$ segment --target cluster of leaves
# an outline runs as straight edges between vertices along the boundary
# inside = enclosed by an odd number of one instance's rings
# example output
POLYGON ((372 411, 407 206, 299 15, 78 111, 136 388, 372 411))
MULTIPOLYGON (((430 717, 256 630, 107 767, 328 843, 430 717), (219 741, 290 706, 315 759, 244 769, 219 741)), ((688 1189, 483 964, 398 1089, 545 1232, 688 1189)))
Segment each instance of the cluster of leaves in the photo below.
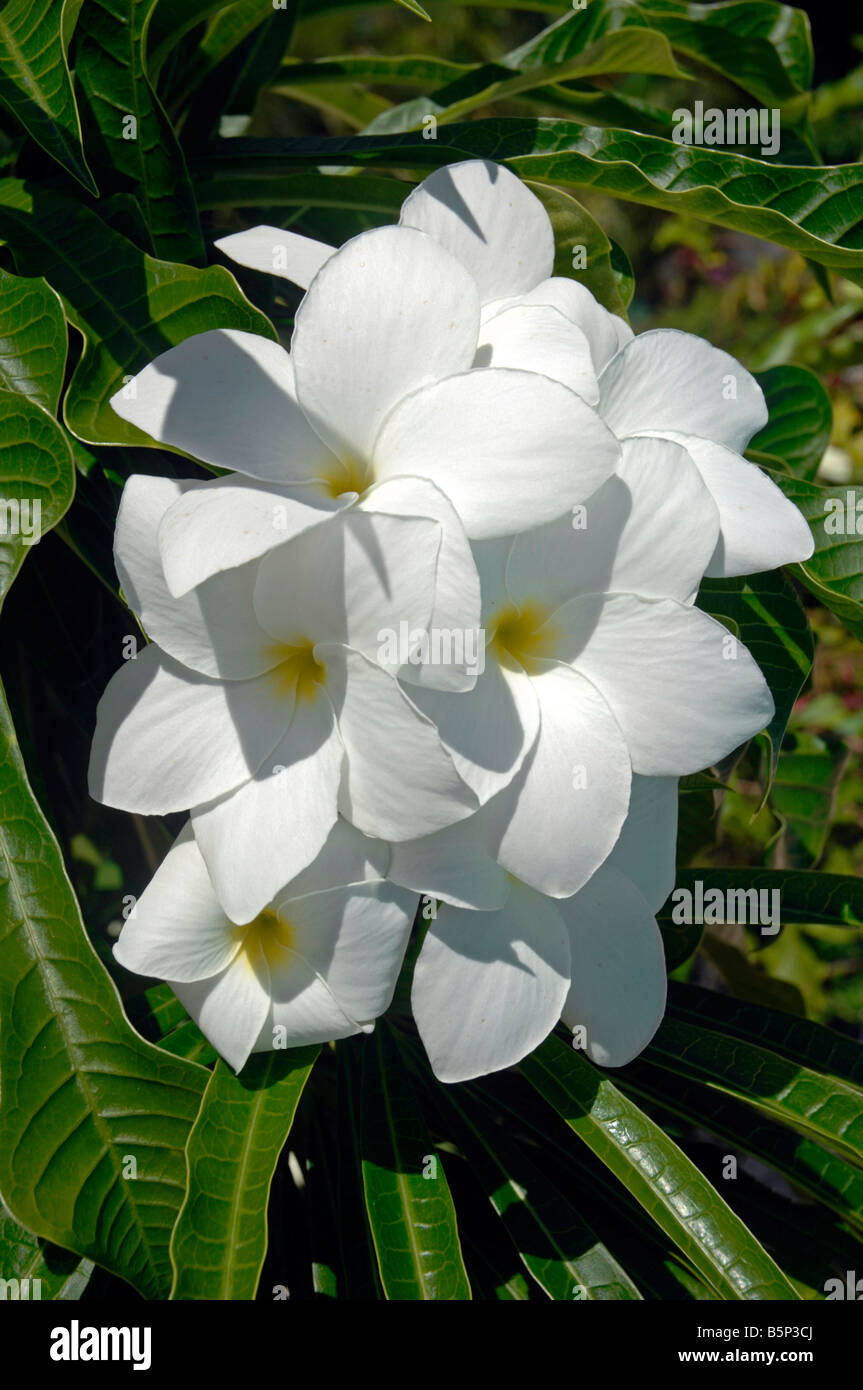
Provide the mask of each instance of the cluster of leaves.
MULTIPOLYGON (((107 406, 123 379, 172 344, 217 325, 288 338, 295 300, 260 277, 209 263, 215 234, 264 220, 332 242, 394 219, 411 185, 433 165, 480 156, 507 163, 542 197, 556 229, 559 274, 578 274, 608 308, 625 315, 635 288, 629 259, 572 191, 611 197, 763 240, 807 258, 823 293, 863 284, 863 164, 822 165, 817 120, 849 103, 845 88, 812 98, 812 52, 806 15, 770 0, 595 0, 560 17, 554 0, 530 0, 555 19, 509 52, 468 62, 410 52, 316 55, 334 17, 369 10, 368 0, 64 0, 61 5, 9 0, 0 14, 0 487, 3 502, 40 503, 44 539, 17 579, 29 545, 7 525, 0 536, 0 603, 5 599, 0 749, 0 1276, 42 1279, 43 1297, 80 1298, 107 1284, 153 1298, 621 1299, 820 1299, 826 1280, 856 1266, 863 1237, 863 1050, 852 1039, 759 997, 747 951, 712 933, 707 956, 729 983, 730 995, 692 983, 701 929, 661 918, 673 983, 668 1017, 647 1053, 610 1079, 555 1035, 513 1072, 455 1088, 434 1082, 409 1018, 409 963, 390 1014, 370 1038, 254 1059, 238 1078, 217 1058, 166 986, 141 987, 112 966, 107 928, 121 911, 121 889, 141 889, 176 827, 108 813, 85 803, 83 769, 95 702, 134 623, 117 590, 109 546, 120 488, 131 471, 194 473, 195 464, 159 451, 107 406), (783 138, 778 156, 673 143, 673 109, 715 94, 781 111, 783 138), (575 246, 586 247, 586 267, 573 270, 575 246)), ((771 684, 778 712, 765 737, 720 768, 681 784, 680 886, 780 888, 785 929, 860 931, 863 888, 854 873, 817 873, 836 780, 832 750, 782 741, 814 656, 804 594, 853 639, 863 638, 863 539, 825 527, 827 488, 815 477, 831 430, 830 400, 815 374, 782 355, 761 365, 771 418, 750 452, 812 521, 816 553, 793 571, 704 584, 698 601, 749 644, 771 684), (727 778, 749 774, 791 835, 781 864, 729 868, 718 854, 687 868, 715 831, 727 778)), ((388 35, 421 30, 423 22, 390 6, 388 35)), ((435 23, 456 7, 428 0, 435 23)))

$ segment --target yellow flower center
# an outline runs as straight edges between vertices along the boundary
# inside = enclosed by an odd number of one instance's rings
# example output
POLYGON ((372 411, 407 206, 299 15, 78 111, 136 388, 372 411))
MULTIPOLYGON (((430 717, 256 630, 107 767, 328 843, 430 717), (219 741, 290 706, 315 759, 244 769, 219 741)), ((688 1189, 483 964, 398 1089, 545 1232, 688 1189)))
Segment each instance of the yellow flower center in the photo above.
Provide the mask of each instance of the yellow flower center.
POLYGON ((500 663, 511 667, 515 664, 522 667, 528 674, 535 674, 542 668, 538 665, 541 660, 553 658, 558 635, 557 630, 547 623, 551 611, 538 603, 527 601, 520 609, 510 605, 500 610, 488 623, 489 639, 488 645, 500 663))
POLYGON ((337 498, 345 493, 356 493, 361 495, 368 487, 372 480, 370 466, 351 455, 347 460, 334 459, 331 465, 322 471, 321 482, 328 495, 337 498))
POLYGON ((315 699, 326 679, 326 666, 314 657, 314 645, 309 639, 303 638, 294 644, 275 643, 269 651, 275 663, 269 674, 279 694, 284 695, 293 693, 297 701, 311 701, 315 699))
POLYGON ((274 968, 282 964, 284 956, 295 948, 296 938, 295 928, 272 909, 266 908, 253 921, 247 924, 234 926, 233 930, 241 940, 240 955, 252 970, 261 951, 269 966, 274 968))

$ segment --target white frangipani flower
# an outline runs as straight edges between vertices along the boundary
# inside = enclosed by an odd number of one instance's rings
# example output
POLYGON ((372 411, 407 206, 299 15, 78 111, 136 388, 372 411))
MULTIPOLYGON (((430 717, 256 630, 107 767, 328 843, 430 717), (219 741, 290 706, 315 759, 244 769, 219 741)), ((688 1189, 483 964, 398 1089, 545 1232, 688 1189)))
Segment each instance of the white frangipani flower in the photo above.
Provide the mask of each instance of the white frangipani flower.
POLYGON ((774 707, 767 684, 750 654, 722 625, 691 605, 720 526, 717 509, 697 469, 679 445, 656 437, 627 439, 618 472, 576 514, 503 540, 474 546, 482 583, 486 665, 473 690, 454 698, 430 690, 417 693, 417 704, 433 719, 460 772, 487 808, 499 863, 524 882, 554 897, 567 897, 587 883, 614 845, 627 811, 630 773, 676 777, 709 766, 769 723, 774 707), (496 795, 509 783, 512 795, 496 795))
MULTIPOLYGON (((449 499, 469 537, 496 536, 551 520, 590 495, 612 472, 620 451, 613 436, 580 394, 523 363, 490 368, 475 364, 480 337, 480 303, 476 284, 460 262, 423 231, 387 226, 357 236, 328 259, 316 274, 296 314, 291 352, 257 335, 219 330, 193 337, 157 358, 111 400, 117 413, 158 440, 235 474, 204 485, 167 513, 160 527, 160 545, 169 591, 178 596, 216 572, 242 563, 316 525, 392 479, 403 487, 402 515, 439 515, 422 509, 426 490, 449 499), (277 507, 282 518, 280 531, 272 525, 277 507)), ((583 358, 598 397, 586 341, 583 358)))
MULTIPOLYGON (((446 1083, 466 1080, 516 1064, 545 1038, 561 1017, 573 1030, 584 1029, 586 1053, 602 1066, 623 1066, 646 1046, 662 1019, 667 992, 663 946, 654 915, 673 885, 677 803, 676 780, 634 777, 629 815, 614 849, 581 890, 569 898, 552 900, 505 871, 498 859, 489 806, 454 831, 443 831, 414 846, 394 846, 389 876, 442 901, 424 939, 414 974, 411 1007, 435 1074, 446 1083)), ((510 790, 498 799, 511 800, 510 790)))
POLYGON ((115 675, 100 702, 91 758, 91 793, 107 804, 148 814, 191 809, 194 831, 224 908, 234 920, 248 920, 318 854, 339 812, 364 832, 392 840, 432 831, 470 814, 478 802, 455 768, 434 727, 378 659, 380 627, 407 619, 417 629, 426 627, 433 609, 441 529, 436 521, 352 510, 256 560, 217 575, 178 600, 165 584, 156 538, 161 516, 196 485, 136 476, 126 486, 117 524, 116 557, 124 593, 154 640, 115 675))
POLYGON ((203 1033, 235 1070, 240 1070, 252 1052, 294 1047, 372 1031, 375 1019, 389 1007, 417 905, 416 896, 386 881, 387 847, 338 821, 315 862, 282 887, 252 920, 232 921, 217 898, 190 825, 186 825, 124 925, 113 953, 126 969, 167 980, 203 1033))
MULTIPOLYGON (((807 559, 815 546, 806 520, 763 471, 741 456, 749 441, 767 422, 767 409, 759 384, 734 358, 696 336, 674 330, 652 330, 635 337, 627 324, 600 305, 578 281, 552 276, 554 246, 551 224, 539 200, 508 170, 487 161, 471 160, 437 169, 406 198, 399 225, 425 232, 468 268, 482 300, 481 359, 486 365, 505 367, 514 363, 566 383, 594 405, 619 438, 656 433, 680 443, 697 465, 720 510, 720 532, 706 573, 712 577, 744 575, 807 559)), ((226 253, 242 263, 264 270, 264 247, 284 246, 283 275, 302 285, 307 266, 323 264, 333 249, 273 228, 257 228, 217 242, 226 253)))

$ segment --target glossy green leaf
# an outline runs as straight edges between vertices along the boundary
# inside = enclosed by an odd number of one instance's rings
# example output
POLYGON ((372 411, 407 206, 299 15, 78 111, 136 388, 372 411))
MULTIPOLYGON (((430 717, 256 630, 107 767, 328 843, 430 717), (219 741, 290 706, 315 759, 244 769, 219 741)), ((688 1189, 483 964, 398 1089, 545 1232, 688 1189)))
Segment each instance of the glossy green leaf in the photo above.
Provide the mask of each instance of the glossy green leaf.
POLYGON ((789 364, 775 367, 757 375, 757 379, 764 392, 769 412, 769 423, 751 440, 747 453, 754 458, 777 459, 786 466, 795 477, 810 480, 814 478, 829 443, 832 425, 832 409, 829 396, 816 375, 803 367, 789 364))
POLYGON ((776 472, 773 480, 801 511, 810 525, 815 541, 815 551, 812 558, 790 569, 817 599, 837 615, 852 634, 863 639, 863 488, 841 485, 824 486, 776 472))
POLYGON ((835 1077, 826 1077, 805 1066, 790 1061, 764 1047, 675 1017, 667 1016, 644 1056, 667 1070, 716 1087, 762 1109, 766 1113, 813 1136, 860 1166, 863 1162, 863 1091, 835 1077))
POLYGON ((387 1026, 379 1023, 364 1049, 361 1131, 363 1178, 367 1210, 385 1296, 390 1300, 468 1301, 472 1296, 461 1252, 455 1212, 440 1153, 436 1153, 397 1043, 387 1026))
POLYGON ((584 1143, 597 1155, 690 1261, 714 1290, 727 1299, 794 1299, 793 1288, 757 1240, 669 1136, 583 1057, 553 1035, 520 1065, 520 1070, 584 1143))
POLYGON ((728 579, 704 579, 696 601, 700 608, 725 624, 746 647, 757 662, 769 686, 775 705, 775 713, 765 732, 769 746, 770 780, 776 771, 782 741, 794 703, 811 669, 813 658, 813 641, 805 611, 792 586, 780 570, 728 579))
POLYGON ((56 413, 65 370, 67 343, 66 323, 59 298, 43 279, 22 279, 0 269, 0 389, 20 392, 52 414, 56 413))
POLYGON ((30 0, 9 0, 0 13, 0 100, 35 140, 93 195, 98 191, 84 154, 80 123, 68 65, 64 35, 64 14, 68 3, 33 4, 30 0))
POLYGON ((215 1066, 187 1144, 188 1191, 171 1240, 171 1258, 175 1272, 172 1299, 254 1300, 267 1247, 267 1203, 274 1170, 292 1125, 301 1096, 320 1049, 315 1046, 253 1055, 238 1076, 220 1059, 215 1066))
POLYGON ((556 276, 575 279, 584 284, 603 306, 625 319, 627 300, 621 292, 621 280, 614 267, 612 243, 589 212, 569 194, 548 185, 533 184, 528 181, 528 185, 543 204, 552 224, 555 240, 555 260, 552 273, 556 276))
POLYGON ((786 1125, 776 1123, 741 1101, 675 1075, 673 1083, 661 1068, 640 1059, 628 1066, 621 1081, 624 1091, 660 1101, 663 1107, 672 1111, 687 1125, 696 1124, 729 1141, 736 1150, 756 1157, 784 1176, 808 1196, 829 1207, 845 1220, 863 1230, 863 1174, 824 1146, 799 1134, 786 1125))
POLYGON ((133 374, 160 353, 189 336, 209 329, 234 327, 272 337, 276 335, 268 320, 246 300, 229 271, 217 266, 203 270, 152 259, 108 227, 89 209, 57 194, 9 179, 0 188, 0 233, 12 242, 17 268, 26 274, 43 274, 62 299, 68 318, 85 337, 86 347, 74 373, 64 401, 64 415, 70 430, 86 443, 153 444, 146 435, 118 418, 108 403, 127 375, 133 374))
POLYGON ((79 20, 76 44, 76 79, 82 94, 82 110, 87 110, 88 141, 102 192, 131 187, 145 221, 153 254, 165 260, 204 263, 206 259, 195 203, 182 152, 171 125, 148 80, 143 49, 148 23, 158 0, 87 0, 79 20))
MULTIPOLYGON (((149 1296, 165 1296, 170 1285, 169 1237, 184 1191, 183 1146, 203 1092, 204 1070, 174 1059, 143 1042, 125 1020, 116 991, 87 938, 57 844, 31 792, 5 702, 0 699, 0 1191, 12 1215, 29 1231, 105 1266, 149 1296)), ((75 468, 61 428, 38 405, 22 396, 0 391, 0 477, 4 491, 42 501, 41 530, 55 524, 71 500, 75 468)), ((21 564, 27 546, 8 531, 2 543, 1 595, 21 564)))
POLYGON ((289 164, 389 166, 399 168, 424 168, 475 156, 505 163, 524 179, 584 188, 709 221, 774 242, 837 270, 852 280, 863 280, 863 218, 860 211, 863 186, 863 163, 827 167, 785 166, 711 148, 677 145, 673 141, 624 130, 605 130, 555 118, 537 118, 492 118, 440 127, 436 140, 425 140, 415 132, 345 138, 241 139, 212 143, 206 159, 211 168, 215 162, 223 175, 256 165, 261 173, 285 173, 289 164))

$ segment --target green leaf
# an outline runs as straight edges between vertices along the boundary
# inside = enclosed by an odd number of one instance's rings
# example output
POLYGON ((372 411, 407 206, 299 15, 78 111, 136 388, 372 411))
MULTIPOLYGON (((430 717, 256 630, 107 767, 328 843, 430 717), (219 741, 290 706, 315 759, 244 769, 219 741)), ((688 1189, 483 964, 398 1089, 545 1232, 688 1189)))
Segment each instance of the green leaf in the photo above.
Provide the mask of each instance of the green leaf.
POLYGON ((584 1143, 596 1154, 691 1262, 700 1275, 720 1296, 734 1300, 795 1298, 794 1289, 749 1230, 666 1133, 582 1057, 554 1035, 520 1064, 520 1070, 584 1143))
POLYGON ((425 140, 414 132, 345 138, 241 139, 214 143, 207 158, 220 158, 222 174, 255 162, 263 172, 287 173, 286 162, 324 165, 363 164, 401 168, 437 166, 459 159, 478 157, 505 163, 525 179, 589 189, 708 221, 790 248, 863 283, 863 220, 860 215, 863 163, 818 167, 782 165, 710 148, 676 145, 673 141, 625 130, 605 130, 555 118, 494 118, 441 127, 436 140, 425 140))
POLYGON ((171 1240, 171 1258, 175 1272, 172 1299, 254 1300, 267 1247, 267 1206, 273 1172, 292 1125, 300 1098, 320 1049, 316 1046, 253 1055, 238 1076, 220 1059, 211 1076, 187 1144, 188 1191, 171 1240))
POLYGON ((712 1086, 731 1094, 779 1120, 813 1136, 857 1165, 863 1164, 863 1091, 837 1078, 825 1076, 739 1037, 732 1039, 703 1025, 667 1015, 644 1057, 671 1072, 712 1086))
POLYGON ((340 55, 303 61, 295 57, 285 58, 282 65, 282 80, 294 87, 338 83, 410 86, 423 87, 430 83, 445 84, 471 71, 472 64, 459 63, 426 54, 394 55, 362 53, 340 55))
POLYGON ((9 0, 0 13, 0 102, 8 108, 29 134, 91 194, 98 195, 98 190, 85 158, 82 142, 80 122, 68 66, 64 36, 64 16, 68 3, 33 4, 30 0, 9 0))
POLYGON ((757 379, 764 392, 769 412, 769 422, 750 442, 747 453, 757 458, 762 455, 767 461, 778 458, 795 477, 810 480, 814 478, 830 440, 832 425, 832 408, 829 396, 817 376, 806 368, 795 365, 781 365, 759 374, 757 379))
POLYGON ((696 1083, 687 1082, 676 1074, 671 1085, 667 1073, 642 1059, 628 1065, 621 1083, 625 1091, 658 1101, 688 1125, 694 1124, 709 1130, 781 1173, 806 1194, 835 1211, 844 1219, 863 1230, 863 1174, 822 1145, 798 1134, 788 1126, 773 1122, 742 1102, 696 1083))
POLYGON ((601 227, 582 205, 569 194, 548 185, 526 183, 544 205, 552 224, 555 241, 555 259, 552 275, 577 280, 585 285, 599 302, 625 320, 626 312, 613 263, 613 246, 601 227), (586 264, 583 269, 576 269, 576 263, 581 264, 582 256, 586 264))
POLYGON ((471 1170, 503 1224, 524 1267, 553 1301, 570 1301, 576 1294, 580 1299, 610 1301, 640 1300, 641 1296, 636 1285, 580 1213, 546 1173, 508 1141, 505 1134, 495 1122, 495 1112, 471 1102, 470 1097, 452 1088, 437 1088, 447 1109, 454 1117, 471 1170))
POLYGON ((52 414, 56 413, 66 362, 67 330, 61 302, 43 279, 22 279, 0 269, 0 388, 20 392, 52 414))
MULTIPOLYGON (((80 1299, 89 1281, 93 1268, 92 1263, 34 1236, 20 1225, 0 1201, 0 1278, 6 1281, 18 1280, 17 1298, 63 1301, 80 1299)), ((8 1298, 15 1296, 8 1286, 3 1297, 8 1298)))
POLYGON ((36 402, 16 391, 0 390, 0 500, 3 504, 0 534, 0 604, 4 598, 28 551, 64 514, 71 502, 74 488, 74 467, 70 450, 63 431, 53 418, 36 402))
MULTIPOLYGON (((863 1047, 850 1039, 810 1020, 759 1005, 755 1005, 701 988, 674 982, 670 988, 670 1010, 674 1015, 695 1023, 702 1019, 706 1024, 747 1041, 758 1043, 798 1065, 844 1079, 859 1088, 863 1088, 863 1047)), ((789 878, 839 877, 810 874, 793 874, 789 878)))
POLYGON ((455 1211, 440 1155, 436 1153, 396 1040, 386 1025, 380 1023, 364 1048, 362 1107, 362 1168, 367 1210, 385 1296, 390 1300, 426 1300, 469 1301, 471 1292, 461 1253, 455 1211))
POLYGON ((249 207, 283 207, 346 208, 387 214, 396 220, 402 204, 414 185, 398 180, 367 176, 346 179, 338 176, 315 173, 297 173, 282 176, 238 178, 232 175, 226 178, 201 176, 195 184, 198 204, 203 209, 249 207))
MULTIPOLYGON (((646 23, 661 30, 676 50, 723 74, 766 105, 782 104, 785 120, 795 115, 795 100, 812 85, 813 56, 808 20, 803 10, 764 0, 736 0, 719 4, 690 4, 675 0, 639 0, 637 11, 646 23)), ((805 110, 805 104, 797 100, 797 107, 805 110)))
POLYGON ((749 650, 765 676, 775 703, 775 713, 765 732, 769 747, 769 765, 768 786, 777 769, 782 741, 794 703, 811 669, 814 654, 813 641, 805 611, 792 586, 779 570, 750 576, 725 579, 704 579, 696 601, 700 608, 725 624, 749 650))
POLYGON ((260 0, 238 0, 231 4, 205 7, 211 12, 216 11, 208 24, 204 35, 182 73, 177 88, 171 92, 170 107, 178 107, 194 92, 212 77, 218 76, 218 70, 225 64, 224 74, 229 78, 221 94, 223 99, 229 97, 234 73, 227 71, 229 60, 237 57, 237 68, 242 66, 243 46, 261 25, 267 24, 271 34, 274 27, 286 26, 288 31, 284 42, 273 56, 277 70, 293 26, 295 3, 289 3, 285 9, 274 10, 271 5, 262 4, 260 0))
POLYGON ((159 258, 201 264, 207 261, 197 212, 183 154, 170 123, 147 78, 143 49, 149 21, 158 0, 87 0, 79 22, 76 49, 76 76, 94 129, 86 144, 93 154, 102 191, 132 189, 151 237, 149 249, 159 258))
MULTIPOLYGON (((115 989, 88 940, 56 842, 32 794, 4 700, 0 699, 0 1031, 0 1191, 12 1215, 28 1230, 111 1269, 148 1296, 165 1296, 170 1285, 169 1238, 184 1189, 183 1146, 203 1090, 205 1072, 146 1045, 126 1022, 115 989)), ((0 392, 0 476, 5 490, 40 497, 42 530, 56 523, 70 502, 75 469, 61 428, 34 402, 11 392, 0 392)), ((23 559, 24 543, 8 534, 3 543, 0 595, 4 594, 23 559)))
POLYGON ((809 560, 789 568, 819 601, 835 613, 853 635, 863 639, 863 487, 828 487, 776 472, 773 480, 800 510, 811 526, 816 550, 809 560))
POLYGON ((772 809, 784 824, 782 854, 787 868, 805 869, 814 867, 823 853, 831 827, 837 790, 850 752, 843 741, 828 734, 818 735, 804 731, 795 735, 794 746, 783 750, 779 758, 770 798, 772 809))
POLYGON ((64 400, 64 417, 71 431, 86 443, 153 445, 147 435, 118 418, 108 403, 127 375, 135 373, 154 357, 191 335, 211 329, 233 327, 275 338, 275 331, 267 319, 246 300, 229 271, 217 266, 203 270, 151 259, 82 205, 44 189, 34 189, 12 179, 0 184, 0 233, 11 241, 17 266, 24 273, 43 274, 62 299, 68 317, 87 343, 64 400))
POLYGON ((430 23, 432 22, 431 16, 417 0, 396 0, 402 6, 430 23))
POLYGON ((571 52, 545 61, 533 42, 493 63, 481 65, 435 92, 403 103, 382 113, 366 127, 366 133, 418 130, 429 116, 434 116, 439 123, 452 123, 479 108, 503 99, 510 100, 547 83, 611 73, 635 72, 682 78, 687 76, 676 63, 667 40, 660 34, 644 28, 631 28, 606 33, 585 47, 575 46, 571 52))

